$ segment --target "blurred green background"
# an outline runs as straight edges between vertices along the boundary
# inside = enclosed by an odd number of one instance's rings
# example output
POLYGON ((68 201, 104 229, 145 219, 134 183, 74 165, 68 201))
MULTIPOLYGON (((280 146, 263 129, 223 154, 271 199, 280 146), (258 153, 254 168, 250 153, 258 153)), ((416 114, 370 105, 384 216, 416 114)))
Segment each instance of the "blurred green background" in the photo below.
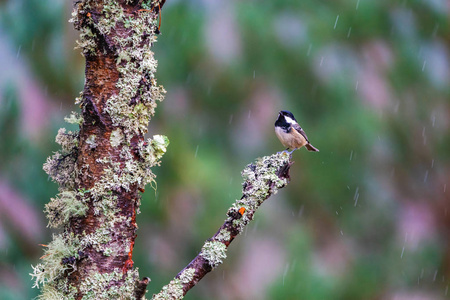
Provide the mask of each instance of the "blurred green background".
MULTIPOLYGON (((149 186, 143 197, 134 260, 142 276, 150 276, 149 294, 157 292, 198 253, 204 241, 212 235, 223 222, 227 208, 241 195, 241 170, 258 156, 268 155, 283 149, 272 129, 278 110, 291 110, 320 153, 311 153, 303 149, 294 153, 295 163, 291 169, 291 183, 263 205, 243 236, 238 237, 229 248, 229 258, 188 293, 187 299, 448 299, 450 279, 450 30, 449 22, 450 6, 447 0, 339 0, 181 1, 169 0, 162 11, 162 32, 153 50, 159 62, 157 80, 169 91, 149 126, 149 134, 167 134, 171 143, 160 168, 156 168, 158 187, 155 193, 149 186)), ((68 22, 72 6, 71 1, 43 0, 2 0, 0 7, 0 299, 29 299, 37 296, 38 290, 31 288, 31 264, 37 264, 43 245, 51 240, 52 231, 45 227, 44 204, 57 193, 57 187, 41 169, 45 159, 59 148, 53 141, 59 127, 74 128, 63 122, 63 117, 78 108, 72 103, 84 86, 84 59, 74 47, 78 34, 68 22)))

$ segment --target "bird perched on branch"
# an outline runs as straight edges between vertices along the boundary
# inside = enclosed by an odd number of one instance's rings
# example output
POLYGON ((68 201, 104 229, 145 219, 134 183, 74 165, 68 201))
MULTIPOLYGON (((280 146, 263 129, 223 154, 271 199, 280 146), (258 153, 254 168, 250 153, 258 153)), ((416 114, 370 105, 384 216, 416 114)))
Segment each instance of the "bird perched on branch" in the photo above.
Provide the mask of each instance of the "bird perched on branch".
POLYGON ((296 150, 304 146, 310 151, 318 152, 319 150, 312 145, 309 141, 305 133, 296 120, 294 116, 291 112, 287 111, 280 111, 277 119, 275 123, 275 132, 278 138, 283 145, 288 148, 285 151, 292 148, 292 151, 287 153, 291 154, 296 150))

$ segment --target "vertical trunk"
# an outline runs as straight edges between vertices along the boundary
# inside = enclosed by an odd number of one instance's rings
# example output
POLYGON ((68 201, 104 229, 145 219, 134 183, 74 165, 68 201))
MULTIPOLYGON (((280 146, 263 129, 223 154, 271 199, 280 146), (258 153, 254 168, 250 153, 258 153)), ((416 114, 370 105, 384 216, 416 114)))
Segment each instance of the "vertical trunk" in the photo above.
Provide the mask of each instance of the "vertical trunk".
POLYGON ((157 86, 154 76, 157 64, 150 49, 156 38, 158 14, 165 1, 121 0, 105 0, 101 1, 86 0, 76 2, 72 20, 76 29, 81 31, 79 45, 86 59, 86 78, 84 90, 76 102, 82 109, 81 117, 74 113, 66 120, 80 125, 80 132, 67 132, 63 129, 58 133, 57 140, 63 149, 47 160, 44 168, 54 180, 60 184, 60 194, 45 207, 52 227, 63 227, 63 232, 55 237, 48 246, 40 264, 33 269, 37 285, 43 284, 41 297, 46 299, 52 296, 77 299, 88 298, 102 299, 115 298, 129 299, 134 297, 138 278, 137 269, 133 268, 132 253, 137 228, 135 219, 140 199, 139 191, 155 179, 150 168, 158 163, 168 144, 167 137, 156 136, 149 140, 144 140, 149 120, 155 109, 157 100, 163 100, 164 89, 157 86))

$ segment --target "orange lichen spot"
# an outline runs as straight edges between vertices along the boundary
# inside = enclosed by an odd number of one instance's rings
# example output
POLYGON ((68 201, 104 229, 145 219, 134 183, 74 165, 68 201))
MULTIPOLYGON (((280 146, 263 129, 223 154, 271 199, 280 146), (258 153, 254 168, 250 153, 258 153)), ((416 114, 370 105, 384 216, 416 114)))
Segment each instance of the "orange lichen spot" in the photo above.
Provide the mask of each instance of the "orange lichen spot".
POLYGON ((88 12, 87 15, 87 17, 91 18, 89 17, 91 17, 91 13, 88 12))
POLYGON ((244 214, 246 209, 244 208, 246 207, 242 207, 237 211, 241 214, 239 215, 243 215, 244 214))
POLYGON ((128 253, 128 258, 125 262, 124 266, 123 267, 123 274, 127 273, 127 271, 133 267, 134 263, 132 259, 132 255, 134 246, 134 239, 131 243, 130 247, 130 251, 128 253))
POLYGON ((146 192, 145 191, 145 189, 144 188, 140 188, 139 186, 138 190, 142 193, 146 192))
POLYGON ((133 260, 129 259, 127 259, 124 265, 123 270, 123 274, 126 274, 128 270, 132 268, 134 264, 133 260))

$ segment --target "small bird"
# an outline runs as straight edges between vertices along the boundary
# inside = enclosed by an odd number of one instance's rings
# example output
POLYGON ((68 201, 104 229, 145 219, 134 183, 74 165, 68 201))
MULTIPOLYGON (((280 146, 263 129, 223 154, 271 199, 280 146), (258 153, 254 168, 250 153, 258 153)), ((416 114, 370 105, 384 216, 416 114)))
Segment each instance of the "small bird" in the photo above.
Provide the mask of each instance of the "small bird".
POLYGON ((304 146, 310 151, 319 152, 319 150, 312 145, 309 141, 305 133, 296 120, 294 116, 291 112, 287 111, 280 111, 277 119, 275 123, 275 132, 278 138, 283 145, 288 148, 285 151, 289 149, 294 149, 290 152, 287 153, 291 154, 296 150, 304 146))

